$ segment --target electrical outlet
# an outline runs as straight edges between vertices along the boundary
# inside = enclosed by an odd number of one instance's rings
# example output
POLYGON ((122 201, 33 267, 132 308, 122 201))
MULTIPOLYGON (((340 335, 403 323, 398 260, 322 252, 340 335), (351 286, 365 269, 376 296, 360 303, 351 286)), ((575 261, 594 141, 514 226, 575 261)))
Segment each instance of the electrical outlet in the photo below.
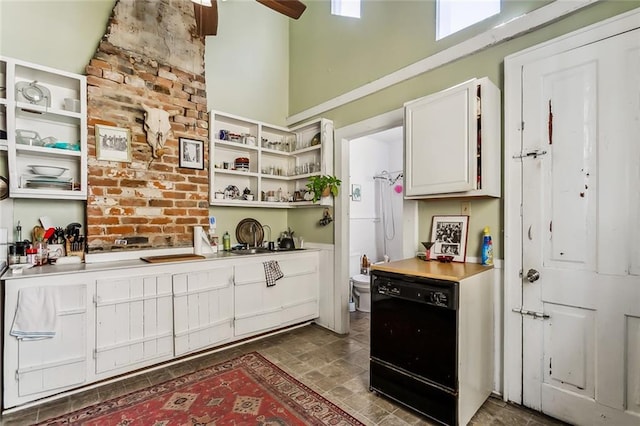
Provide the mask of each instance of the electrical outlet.
POLYGON ((462 201, 461 204, 461 214, 464 215, 470 215, 471 209, 471 205, 470 201, 462 201))

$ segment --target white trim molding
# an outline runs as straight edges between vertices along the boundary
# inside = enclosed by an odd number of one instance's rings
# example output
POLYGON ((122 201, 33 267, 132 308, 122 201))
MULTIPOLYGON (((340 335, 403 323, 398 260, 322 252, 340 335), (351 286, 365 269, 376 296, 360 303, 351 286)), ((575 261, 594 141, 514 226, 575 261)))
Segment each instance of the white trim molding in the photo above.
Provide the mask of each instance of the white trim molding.
POLYGON ((534 30, 601 0, 557 0, 552 3, 508 21, 478 35, 387 75, 308 109, 288 117, 285 122, 288 126, 301 122, 375 93, 382 90, 480 51, 534 30))

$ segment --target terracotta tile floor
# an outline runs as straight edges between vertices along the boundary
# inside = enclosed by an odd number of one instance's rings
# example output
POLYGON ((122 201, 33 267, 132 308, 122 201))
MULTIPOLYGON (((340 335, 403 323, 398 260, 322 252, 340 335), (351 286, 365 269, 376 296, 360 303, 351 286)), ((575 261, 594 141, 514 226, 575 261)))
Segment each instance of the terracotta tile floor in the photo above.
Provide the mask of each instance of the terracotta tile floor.
MULTIPOLYGON (((40 421, 164 381, 251 351, 257 351, 289 373, 351 414, 367 425, 428 425, 433 423, 394 403, 368 391, 369 318, 367 313, 353 312, 351 318, 351 334, 342 337, 316 325, 307 326, 202 357, 97 388, 7 415, 0 419, 0 425, 27 425, 40 421)), ((521 408, 492 397, 481 408, 471 421, 471 425, 560 425, 564 423, 530 410, 521 408)))

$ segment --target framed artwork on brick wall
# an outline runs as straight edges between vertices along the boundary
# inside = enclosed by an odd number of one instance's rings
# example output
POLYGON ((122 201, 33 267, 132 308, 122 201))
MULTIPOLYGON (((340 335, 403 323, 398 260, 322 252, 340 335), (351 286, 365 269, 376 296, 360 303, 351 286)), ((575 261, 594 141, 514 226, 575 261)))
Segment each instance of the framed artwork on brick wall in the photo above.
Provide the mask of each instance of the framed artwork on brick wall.
POLYGON ((108 161, 131 162, 131 137, 129 129, 102 125, 95 125, 96 151, 96 156, 97 160, 108 161))
POLYGON ((185 138, 179 138, 179 168, 201 169, 200 170, 204 169, 204 141, 185 138))

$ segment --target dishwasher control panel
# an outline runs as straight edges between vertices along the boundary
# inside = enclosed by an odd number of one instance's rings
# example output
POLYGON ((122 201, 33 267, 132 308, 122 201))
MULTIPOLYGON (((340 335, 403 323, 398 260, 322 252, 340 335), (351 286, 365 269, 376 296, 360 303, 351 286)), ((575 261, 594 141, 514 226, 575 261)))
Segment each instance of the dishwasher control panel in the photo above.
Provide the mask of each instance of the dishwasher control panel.
POLYGON ((423 303, 448 309, 457 309, 457 301, 458 283, 440 280, 418 279, 413 279, 410 277, 406 279, 402 279, 403 276, 396 277, 378 276, 374 275, 372 286, 372 297, 380 296, 395 297, 412 301, 423 303))

